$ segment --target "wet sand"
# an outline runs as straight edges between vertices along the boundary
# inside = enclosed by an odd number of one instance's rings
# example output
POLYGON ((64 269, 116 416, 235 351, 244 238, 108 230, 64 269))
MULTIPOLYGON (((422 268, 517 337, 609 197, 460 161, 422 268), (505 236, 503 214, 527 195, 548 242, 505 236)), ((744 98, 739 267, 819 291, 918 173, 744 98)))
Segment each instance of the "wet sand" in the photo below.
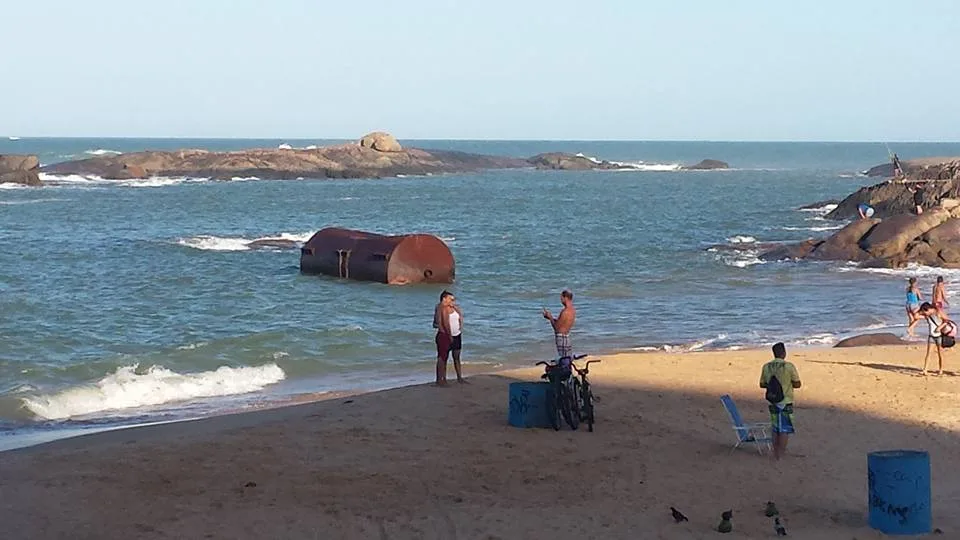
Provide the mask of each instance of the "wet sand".
POLYGON ((537 380, 538 371, 530 369, 470 377, 471 385, 442 388, 417 386, 202 420, 106 432, 0 453, 0 525, 3 539, 316 538, 430 539, 597 538, 715 538, 721 511, 733 509, 734 538, 774 538, 771 520, 763 516, 764 503, 776 501, 791 538, 863 540, 883 537, 867 527, 866 454, 873 450, 912 448, 931 452, 934 524, 947 538, 960 536, 960 475, 957 458, 960 447, 960 357, 947 356, 948 375, 924 378, 918 374, 924 350, 911 346, 802 350, 791 354, 805 386, 797 392, 797 433, 790 442, 790 455, 778 464, 748 448, 731 452, 734 435, 718 396, 731 392, 747 421, 767 418, 758 378, 767 350, 674 354, 649 353, 606 356, 590 373, 598 395, 596 432, 519 429, 507 426, 507 384, 514 380, 537 380), (691 520, 677 526, 670 517, 669 506, 682 510, 691 520))

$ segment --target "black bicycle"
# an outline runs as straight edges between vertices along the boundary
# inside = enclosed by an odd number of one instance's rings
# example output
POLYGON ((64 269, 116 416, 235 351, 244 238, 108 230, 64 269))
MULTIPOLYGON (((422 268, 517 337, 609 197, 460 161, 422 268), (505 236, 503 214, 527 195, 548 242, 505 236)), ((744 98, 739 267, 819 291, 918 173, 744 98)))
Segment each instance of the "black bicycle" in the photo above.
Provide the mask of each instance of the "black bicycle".
MULTIPOLYGON (((573 376, 573 394, 577 402, 576 408, 579 412, 580 420, 587 422, 588 432, 593 432, 593 428, 595 419, 594 412, 594 404, 595 398, 592 392, 590 383, 588 379, 589 367, 590 363, 600 363, 602 360, 588 360, 582 369, 578 368, 575 364, 571 363, 573 370, 579 375, 579 379, 573 376)), ((575 357, 575 359, 580 359, 588 356, 586 354, 575 357)))
MULTIPOLYGON (((536 365, 545 365, 545 373, 540 377, 549 381, 550 385, 547 392, 546 402, 547 412, 551 425, 555 430, 559 430, 561 426, 561 418, 574 430, 578 429, 582 414, 580 404, 581 400, 578 396, 580 385, 577 377, 573 375, 575 367, 572 360, 569 367, 561 366, 562 358, 551 363, 540 361, 536 365)), ((573 360, 577 360, 587 356, 587 355, 574 356, 573 360)))

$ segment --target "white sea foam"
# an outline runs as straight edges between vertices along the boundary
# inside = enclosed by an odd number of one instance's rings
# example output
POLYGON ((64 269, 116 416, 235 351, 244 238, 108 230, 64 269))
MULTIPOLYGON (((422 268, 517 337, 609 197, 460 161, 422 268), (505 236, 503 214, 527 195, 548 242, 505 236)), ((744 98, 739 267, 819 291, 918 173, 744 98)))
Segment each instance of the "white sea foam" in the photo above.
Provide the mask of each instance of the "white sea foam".
POLYGON ((810 212, 822 214, 826 214, 836 209, 838 205, 831 203, 820 207, 810 208, 804 208, 799 211, 806 212, 810 212))
POLYGON ((87 150, 83 153, 97 156, 110 155, 119 155, 123 152, 107 149, 97 149, 93 150, 87 150))
POLYGON ((20 137, 14 136, 8 136, 8 140, 13 141, 21 140, 20 139, 20 137))
POLYGON ((790 231, 813 231, 818 232, 836 230, 842 229, 846 224, 840 224, 838 225, 822 226, 800 227, 796 227, 788 226, 780 227, 780 229, 790 231))
POLYGON ((0 205, 20 205, 40 203, 47 202, 61 202, 66 201, 69 199, 47 198, 43 198, 39 199, 18 200, 8 201, 0 201, 0 205))
POLYGON ((0 183, 0 189, 5 190, 9 190, 26 189, 32 187, 21 184, 15 183, 0 183))
POLYGON ((290 145, 285 143, 278 145, 278 149, 285 150, 290 150, 294 148, 290 145))
POLYGON ((740 235, 737 235, 732 237, 727 238, 726 241, 733 244, 737 244, 756 243, 757 241, 756 237, 740 235))
MULTIPOLYGON (((670 163, 649 163, 642 161, 613 161, 612 159, 609 163, 619 168, 613 170, 622 171, 675 171, 681 168, 680 164, 670 163)), ((586 159, 596 164, 602 164, 603 160, 577 152, 576 156, 586 159)))
POLYGON ((184 238, 179 239, 175 242, 180 245, 197 249, 212 251, 245 251, 253 249, 250 244, 256 241, 277 240, 304 243, 315 233, 311 232, 305 233, 283 233, 273 236, 266 236, 254 238, 234 237, 224 237, 209 235, 202 235, 194 237, 184 238))
POLYGON ((856 263, 851 262, 844 266, 838 267, 835 270, 839 272, 860 272, 894 276, 899 277, 935 278, 942 275, 947 281, 955 281, 960 280, 960 269, 952 269, 926 266, 914 263, 909 263, 906 267, 893 269, 887 268, 865 268, 861 267, 856 263))
POLYGON ((39 177, 46 185, 62 187, 92 187, 113 186, 138 188, 151 187, 160 187, 192 183, 203 183, 208 182, 212 179, 206 178, 180 177, 151 177, 143 179, 127 179, 123 180, 107 179, 93 175, 59 175, 44 173, 40 173, 39 177))
POLYGON ((242 394, 260 390, 285 378, 283 370, 274 363, 253 367, 221 367, 213 371, 181 374, 160 366, 153 366, 141 373, 137 372, 137 366, 123 366, 95 383, 75 386, 59 392, 23 398, 25 407, 39 417, 50 420, 58 420, 100 412, 158 405, 197 398, 242 394))

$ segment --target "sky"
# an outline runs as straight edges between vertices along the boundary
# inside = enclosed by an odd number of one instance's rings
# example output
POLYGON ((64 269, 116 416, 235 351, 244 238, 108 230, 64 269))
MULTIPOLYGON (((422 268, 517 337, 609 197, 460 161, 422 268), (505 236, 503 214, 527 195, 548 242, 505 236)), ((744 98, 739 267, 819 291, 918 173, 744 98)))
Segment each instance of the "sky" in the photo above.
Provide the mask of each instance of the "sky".
POLYGON ((4 47, 0 60, 0 135, 58 136, 354 138, 372 130, 387 130, 404 139, 960 141, 960 68, 960 3, 953 0, 900 1, 864 0, 787 2, 766 0, 585 1, 559 0, 365 0, 361 2, 322 0, 32 0, 4 4, 4 47))

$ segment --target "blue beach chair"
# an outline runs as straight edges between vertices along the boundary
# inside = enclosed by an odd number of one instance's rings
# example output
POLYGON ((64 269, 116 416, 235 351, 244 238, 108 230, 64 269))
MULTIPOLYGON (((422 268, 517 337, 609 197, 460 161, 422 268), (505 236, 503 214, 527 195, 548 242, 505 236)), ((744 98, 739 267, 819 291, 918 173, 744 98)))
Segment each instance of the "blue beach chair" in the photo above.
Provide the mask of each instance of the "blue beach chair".
POLYGON ((737 437, 737 441, 731 450, 731 452, 744 444, 750 443, 754 444, 759 454, 763 455, 764 450, 772 451, 772 438, 769 432, 769 424, 765 423, 745 424, 731 396, 729 394, 721 396, 720 400, 728 413, 732 422, 737 437))

